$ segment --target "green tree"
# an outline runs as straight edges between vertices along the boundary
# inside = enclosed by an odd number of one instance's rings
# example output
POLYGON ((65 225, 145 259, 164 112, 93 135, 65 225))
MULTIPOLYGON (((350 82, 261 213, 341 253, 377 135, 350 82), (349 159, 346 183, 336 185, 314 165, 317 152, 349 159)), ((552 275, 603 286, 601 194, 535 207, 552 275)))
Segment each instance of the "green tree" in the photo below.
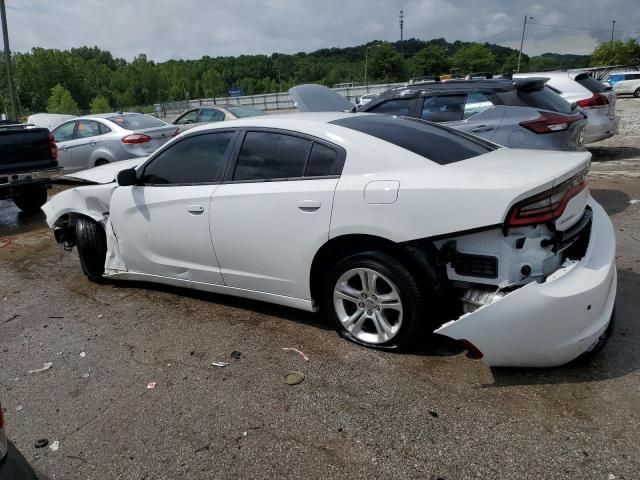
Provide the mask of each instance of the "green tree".
POLYGON ((383 43, 378 46, 369 50, 368 67, 368 78, 386 82, 400 81, 406 79, 406 70, 405 61, 403 55, 399 52, 389 43, 383 43))
POLYGON ((448 73, 451 66, 450 57, 445 47, 438 45, 430 45, 418 51, 411 59, 409 63, 410 72, 412 76, 437 75, 448 73))
POLYGON ((90 111, 92 114, 99 113, 106 113, 111 111, 111 106, 110 108, 109 100, 105 97, 101 95, 97 95, 99 96, 94 97, 90 104, 90 111))
POLYGON ((604 43, 597 47, 591 56, 591 66, 608 65, 623 65, 636 64, 640 62, 640 45, 635 39, 631 39, 626 42, 618 41, 604 43))
POLYGON ((80 112, 78 106, 69 91, 60 84, 58 84, 51 89, 51 94, 47 103, 47 111, 50 113, 56 113, 78 115, 80 112))
POLYGON ((490 49, 483 45, 476 43, 471 43, 463 46, 452 56, 452 65, 465 72, 478 72, 483 71, 492 72, 495 67, 495 57, 490 49))

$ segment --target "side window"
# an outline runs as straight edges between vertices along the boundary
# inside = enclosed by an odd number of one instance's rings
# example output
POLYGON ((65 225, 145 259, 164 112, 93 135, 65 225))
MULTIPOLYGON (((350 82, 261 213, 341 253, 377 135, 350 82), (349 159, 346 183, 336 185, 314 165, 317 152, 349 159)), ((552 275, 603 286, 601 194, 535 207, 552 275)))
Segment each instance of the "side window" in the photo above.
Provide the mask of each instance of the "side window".
POLYGON ((61 142, 68 141, 73 139, 74 130, 76 121, 65 123, 59 126, 53 130, 53 134, 56 142, 61 142))
POLYGON ((455 95, 442 95, 425 98, 421 114, 421 119, 435 122, 441 122, 458 121, 463 119, 466 97, 465 93, 455 95))
POLYGON ((171 146, 162 152, 147 165, 142 176, 142 183, 155 185, 208 183, 219 181, 227 151, 236 132, 221 132, 192 136, 184 139, 171 146))
POLYGON ((393 99, 385 101, 377 105, 372 108, 367 110, 367 112, 374 113, 395 115, 398 116, 408 116, 410 113, 412 105, 415 99, 411 98, 401 98, 399 99, 393 99))
POLYGON ((306 177, 338 175, 341 173, 343 164, 339 156, 335 150, 324 145, 314 142, 309 158, 305 175, 306 177))
POLYGON ((215 109, 202 109, 199 114, 198 119, 198 123, 211 122, 223 121, 225 119, 225 115, 222 111, 215 109))
POLYGON ((90 120, 80 120, 78 121, 76 137, 80 139, 93 137, 101 135, 99 124, 97 122, 90 120))
POLYGON ((198 114, 198 110, 193 110, 184 114, 175 121, 175 124, 181 125, 182 124, 187 124, 196 123, 197 116, 198 114))
POLYGON ((253 132, 249 131, 246 135, 240 151, 232 180, 262 180, 299 177, 303 176, 306 162, 312 142, 298 137, 284 134, 268 132, 253 132))
POLYGON ((469 118, 486 110, 492 107, 494 105, 489 98, 483 94, 474 92, 475 93, 468 93, 464 109, 464 114, 463 118, 465 119, 469 118))

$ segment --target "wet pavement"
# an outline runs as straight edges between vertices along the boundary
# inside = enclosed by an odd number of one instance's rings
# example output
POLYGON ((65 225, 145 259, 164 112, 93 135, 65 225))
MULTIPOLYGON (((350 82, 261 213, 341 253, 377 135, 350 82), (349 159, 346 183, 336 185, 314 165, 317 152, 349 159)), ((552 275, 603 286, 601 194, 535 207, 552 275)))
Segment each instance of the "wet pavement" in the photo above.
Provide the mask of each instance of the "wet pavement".
MULTIPOLYGON (((640 467, 640 204, 628 201, 640 198, 640 157, 594 159, 591 192, 606 208, 616 228, 618 274, 617 325, 609 345, 589 364, 577 363, 554 369, 494 369, 467 358, 449 344, 425 337, 423 350, 407 354, 384 353, 361 348, 340 339, 317 315, 261 303, 140 283, 91 284, 82 276, 76 252, 63 253, 39 218, 20 217, 2 201, 0 217, 9 220, 0 234, 0 399, 4 406, 8 435, 33 464, 54 479, 364 478, 485 479, 638 479, 640 467), (290 371, 302 371, 306 377, 300 385, 289 386, 282 380, 290 371), (40 438, 59 442, 59 450, 34 448, 40 438), (310 357, 307 363, 299 354, 281 348, 294 346, 310 357), (54 363, 46 372, 28 374, 48 362, 54 363), (631 161, 621 169, 610 161, 631 161), (218 361, 230 363, 225 368, 210 366, 218 361), (233 351, 241 352, 240 359, 230 358, 233 351)), ((610 153, 617 146, 605 144, 594 147, 610 153)))

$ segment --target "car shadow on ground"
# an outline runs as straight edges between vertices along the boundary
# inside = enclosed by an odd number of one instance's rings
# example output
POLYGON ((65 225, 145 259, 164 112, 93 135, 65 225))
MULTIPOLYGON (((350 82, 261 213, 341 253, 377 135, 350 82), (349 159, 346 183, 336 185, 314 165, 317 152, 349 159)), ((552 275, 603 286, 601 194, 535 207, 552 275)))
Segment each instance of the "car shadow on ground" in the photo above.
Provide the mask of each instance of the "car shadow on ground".
POLYGON ((608 215, 616 215, 626 210, 629 206, 630 197, 624 191, 609 189, 591 189, 590 192, 594 199, 603 206, 608 215))
POLYGON ((602 162, 622 160, 640 156, 640 148, 636 147, 624 147, 602 146, 596 147, 589 147, 588 150, 592 155, 592 162, 602 162))
POLYGON ((563 384, 597 382, 623 377, 640 370, 640 310, 637 306, 637 296, 640 291, 640 274, 629 271, 619 271, 618 276, 618 287, 615 326, 611 337, 604 349, 593 357, 590 361, 579 359, 564 366, 546 369, 538 368, 492 368, 494 383, 483 385, 488 388, 495 387, 505 387, 522 385, 551 384, 563 384))

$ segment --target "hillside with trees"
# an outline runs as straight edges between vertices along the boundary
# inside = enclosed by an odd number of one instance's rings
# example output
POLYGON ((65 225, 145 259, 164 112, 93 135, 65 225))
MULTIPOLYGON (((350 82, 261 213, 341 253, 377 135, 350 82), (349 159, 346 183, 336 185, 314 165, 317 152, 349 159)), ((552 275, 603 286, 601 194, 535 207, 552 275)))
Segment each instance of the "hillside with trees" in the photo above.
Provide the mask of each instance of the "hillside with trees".
MULTIPOLYGON (((516 67, 518 54, 516 50, 498 45, 458 41, 450 43, 443 39, 426 41, 411 39, 397 43, 374 42, 349 48, 328 48, 309 53, 258 55, 242 55, 238 57, 205 57, 195 60, 173 60, 155 63, 142 53, 129 62, 96 47, 81 47, 63 51, 36 47, 27 53, 14 54, 14 66, 20 109, 23 114, 46 111, 103 111, 107 109, 138 109, 158 102, 194 98, 226 96, 230 87, 241 87, 247 95, 285 91, 291 86, 302 83, 319 83, 331 86, 343 82, 364 82, 365 56, 367 56, 367 83, 405 81, 411 77, 454 72, 462 74, 472 71, 512 72, 516 67)), ((546 54, 539 57, 522 56, 521 70, 540 70, 586 66, 589 62, 589 56, 546 54)), ((5 69, 0 61, 0 93, 3 103, 7 103, 5 69)))

